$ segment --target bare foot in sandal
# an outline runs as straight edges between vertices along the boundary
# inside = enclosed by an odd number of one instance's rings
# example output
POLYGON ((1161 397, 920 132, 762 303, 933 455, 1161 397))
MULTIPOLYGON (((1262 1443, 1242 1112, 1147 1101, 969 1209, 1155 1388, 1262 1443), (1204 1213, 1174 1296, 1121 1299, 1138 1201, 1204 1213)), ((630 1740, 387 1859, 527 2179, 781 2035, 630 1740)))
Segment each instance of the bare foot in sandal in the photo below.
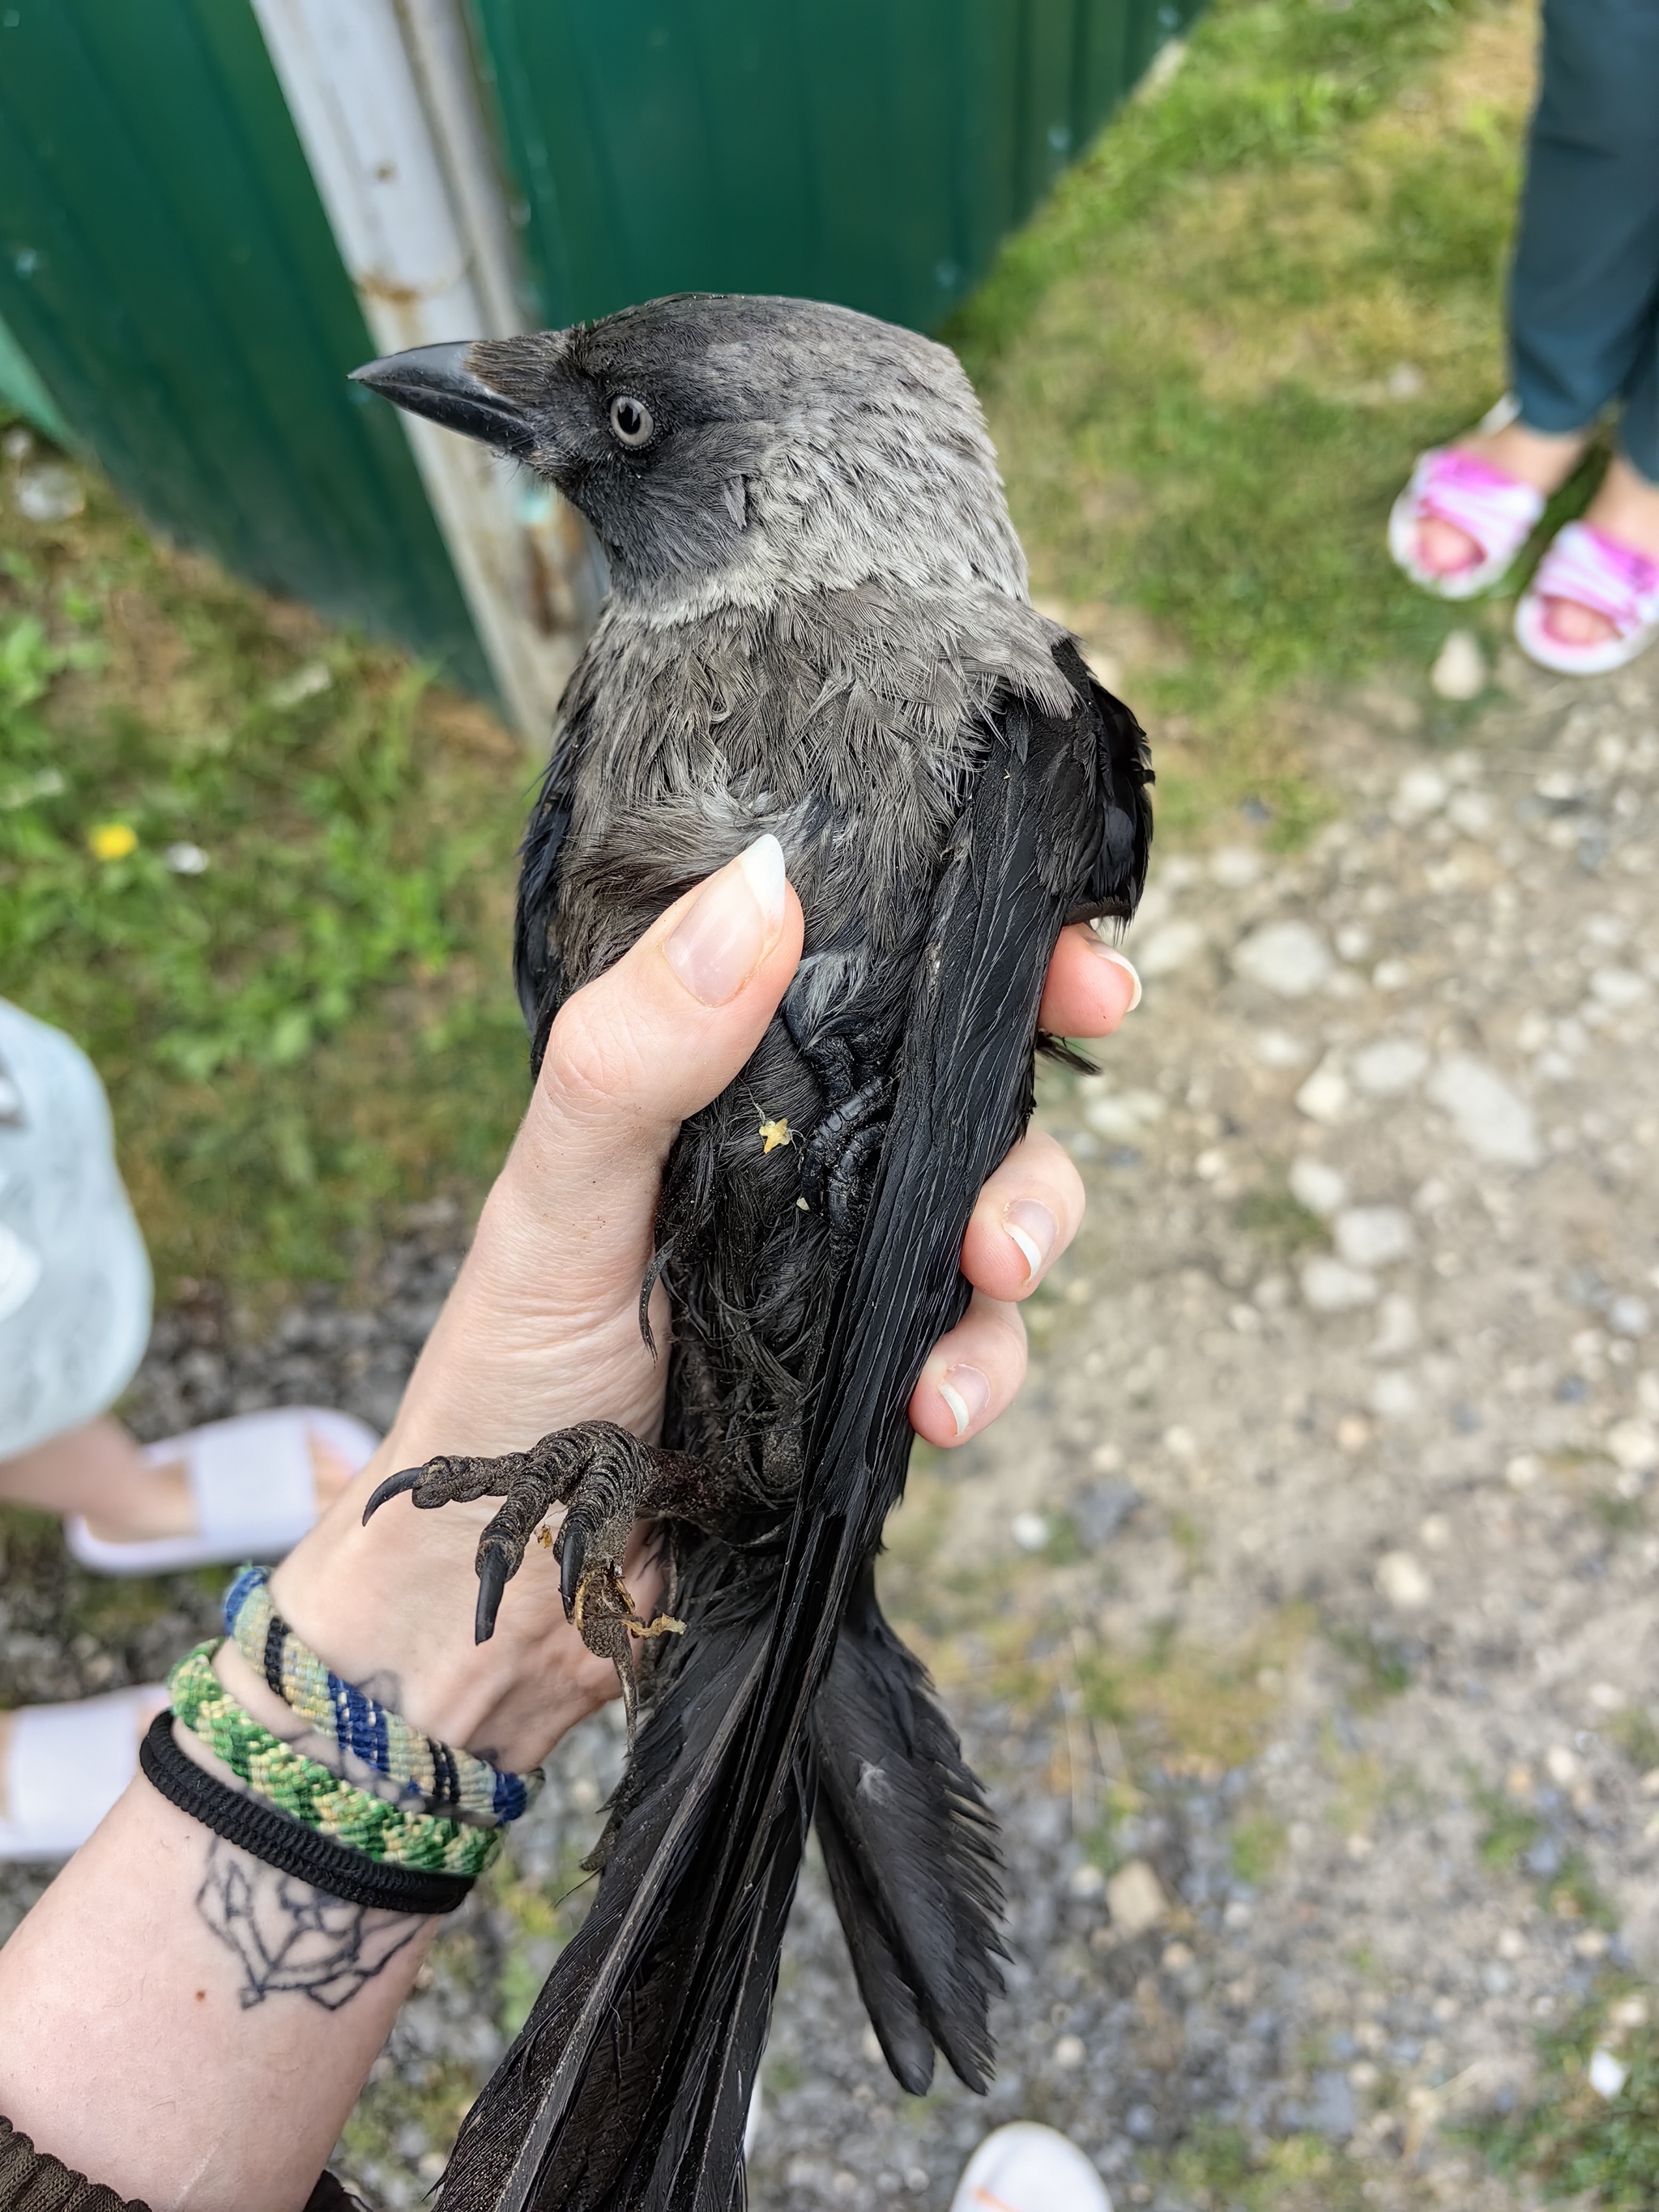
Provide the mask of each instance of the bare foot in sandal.
MULTIPOLYGON (((1503 477, 1526 486, 1547 500, 1565 483, 1583 455, 1589 434, 1588 430, 1561 434, 1543 434, 1513 421, 1494 428, 1480 428, 1456 441, 1452 452, 1471 457, 1503 477)), ((1477 566, 1487 550, 1469 532, 1443 514, 1429 513, 1421 516, 1417 527, 1417 555, 1424 568, 1439 577, 1451 577, 1477 566)))
POLYGON ((232 1562, 246 1556, 278 1557, 312 1525, 365 1463, 379 1439, 351 1417, 313 1408, 292 1408, 212 1423, 161 1446, 141 1447, 118 1422, 103 1416, 0 1465, 0 1498, 65 1515, 70 1548, 82 1563, 106 1572, 155 1572, 182 1565, 232 1562))
POLYGON ((1607 659, 1606 651, 1622 643, 1621 632, 1629 629, 1632 643, 1644 624, 1642 565, 1659 566, 1659 485, 1641 476, 1623 455, 1615 453, 1596 494, 1582 520, 1583 529, 1596 533, 1613 550, 1614 574, 1597 594, 1598 605, 1589 605, 1569 595, 1567 589, 1548 590, 1552 580, 1568 586, 1575 572, 1570 568, 1545 562, 1534 586, 1540 612, 1540 638, 1566 652, 1546 659, 1546 665, 1579 673, 1577 659, 1587 654, 1597 664, 1583 672, 1595 672, 1607 659), (1619 562, 1619 551, 1636 559, 1619 562))

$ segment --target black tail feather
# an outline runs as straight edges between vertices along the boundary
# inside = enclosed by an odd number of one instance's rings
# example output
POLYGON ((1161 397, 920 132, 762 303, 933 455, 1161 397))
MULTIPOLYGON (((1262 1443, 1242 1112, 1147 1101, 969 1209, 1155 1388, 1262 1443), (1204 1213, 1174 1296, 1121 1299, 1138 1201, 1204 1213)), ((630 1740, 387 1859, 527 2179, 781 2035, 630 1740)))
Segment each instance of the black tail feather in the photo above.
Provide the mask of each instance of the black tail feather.
POLYGON ((867 1567, 849 1605, 831 1665, 813 1709, 811 1729, 819 1776, 816 1820, 833 1892, 866 2009, 896 2078, 912 2094, 923 2094, 932 2080, 935 2042, 966 2086, 979 2093, 988 2087, 992 2056, 988 2016, 991 1997, 1000 1989, 999 1927, 1002 1902, 995 1824, 921 1666, 883 1619, 867 1567))

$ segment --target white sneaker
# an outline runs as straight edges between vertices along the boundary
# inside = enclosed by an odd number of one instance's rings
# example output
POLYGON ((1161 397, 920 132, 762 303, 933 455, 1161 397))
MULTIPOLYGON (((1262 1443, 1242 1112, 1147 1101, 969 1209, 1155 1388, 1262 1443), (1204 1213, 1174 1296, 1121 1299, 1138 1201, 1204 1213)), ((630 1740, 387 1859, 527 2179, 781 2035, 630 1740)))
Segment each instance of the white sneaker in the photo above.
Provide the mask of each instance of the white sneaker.
POLYGON ((977 2147, 957 2185, 950 2212, 1113 2212, 1109 2192, 1092 2163, 1069 2138, 1048 2126, 1030 2122, 1018 2122, 998 2129, 977 2147))

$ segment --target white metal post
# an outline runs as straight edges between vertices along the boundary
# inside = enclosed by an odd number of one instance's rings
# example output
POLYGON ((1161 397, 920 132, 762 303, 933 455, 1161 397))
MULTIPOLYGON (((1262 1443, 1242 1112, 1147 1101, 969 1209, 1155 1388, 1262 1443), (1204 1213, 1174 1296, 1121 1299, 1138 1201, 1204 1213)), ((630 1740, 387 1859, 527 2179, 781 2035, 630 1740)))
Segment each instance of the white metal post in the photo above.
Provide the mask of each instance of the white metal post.
MULTIPOLYGON (((380 353, 477 337, 508 335, 526 326, 514 279, 511 231, 456 0, 252 0, 341 254, 380 353)), ((563 503, 473 442, 407 415, 403 422, 492 672, 510 714, 528 743, 547 744, 556 704, 596 608, 591 564, 579 520, 563 503)))

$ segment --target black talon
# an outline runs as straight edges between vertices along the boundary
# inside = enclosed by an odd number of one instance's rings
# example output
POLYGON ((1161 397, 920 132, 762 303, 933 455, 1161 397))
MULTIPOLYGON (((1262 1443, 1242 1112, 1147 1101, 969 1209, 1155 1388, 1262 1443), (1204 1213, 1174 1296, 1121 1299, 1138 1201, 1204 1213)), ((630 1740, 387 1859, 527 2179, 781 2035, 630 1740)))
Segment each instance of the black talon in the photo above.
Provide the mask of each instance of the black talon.
POLYGON ((481 1644, 492 1638, 499 1609, 509 1574, 507 1553, 494 1544, 480 1558, 477 1569, 479 1586, 475 1619, 475 1644, 481 1644))
POLYGON ((383 1480, 376 1488, 365 1506, 362 1516, 362 1525, 366 1526, 374 1514, 393 1497, 411 1491, 422 1480, 426 1471, 424 1465, 398 1473, 383 1480))
POLYGON ((561 1590, 567 1619, 574 1618, 577 1595, 587 1548, 587 1532, 579 1521, 568 1520, 562 1533, 563 1540, 561 1550, 561 1590))

